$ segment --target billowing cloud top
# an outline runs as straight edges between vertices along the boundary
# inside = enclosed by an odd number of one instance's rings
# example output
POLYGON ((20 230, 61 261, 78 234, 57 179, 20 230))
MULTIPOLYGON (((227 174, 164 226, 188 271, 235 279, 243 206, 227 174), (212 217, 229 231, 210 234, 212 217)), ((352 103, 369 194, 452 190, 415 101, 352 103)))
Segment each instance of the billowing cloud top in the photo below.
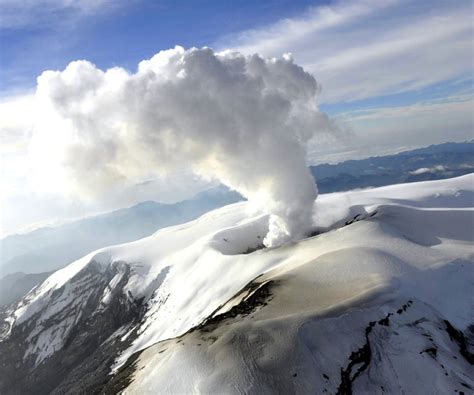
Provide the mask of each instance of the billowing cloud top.
MULTIPOLYGON (((114 68, 103 71, 88 61, 76 61, 69 64, 64 71, 46 71, 38 78, 37 97, 42 109, 33 145, 39 168, 46 164, 60 165, 62 177, 74 191, 82 193, 102 192, 115 183, 134 182, 187 165, 197 174, 207 178, 216 179, 239 192, 271 216, 269 230, 264 242, 268 247, 303 236, 311 226, 311 211, 317 191, 305 161, 305 143, 319 132, 327 132, 332 125, 323 113, 319 112, 315 101, 318 85, 313 77, 293 62, 291 56, 286 55, 281 59, 265 59, 257 55, 246 56, 233 52, 214 53, 210 48, 184 50, 177 47, 159 53, 139 64, 138 71, 132 74, 121 68, 114 68)), ((52 173, 41 170, 50 178, 52 173)))

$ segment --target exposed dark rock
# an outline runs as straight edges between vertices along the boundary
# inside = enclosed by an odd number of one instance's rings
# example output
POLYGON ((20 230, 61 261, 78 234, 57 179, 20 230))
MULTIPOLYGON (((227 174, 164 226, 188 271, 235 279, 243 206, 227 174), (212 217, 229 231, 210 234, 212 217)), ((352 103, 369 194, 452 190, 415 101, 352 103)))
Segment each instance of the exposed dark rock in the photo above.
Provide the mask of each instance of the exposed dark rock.
MULTIPOLYGON (((474 364, 474 355, 468 348, 468 344, 464 335, 463 332, 453 327, 449 321, 443 320, 446 326, 446 330, 451 340, 457 343, 461 355, 472 365, 474 364)), ((468 329, 471 338, 473 337, 472 324, 468 329)))
MULTIPOLYGON (((182 338, 187 334, 198 330, 206 333, 211 332, 224 321, 239 316, 246 316, 252 313, 260 306, 266 305, 268 300, 271 295, 271 288, 276 285, 276 281, 261 282, 257 281, 258 277, 247 284, 234 298, 240 297, 245 294, 240 303, 234 306, 228 311, 224 313, 215 315, 215 313, 221 309, 223 305, 219 306, 209 317, 199 325, 191 329, 184 334, 178 337, 176 343, 184 345, 182 338)), ((127 361, 110 380, 107 384, 101 387, 100 394, 114 394, 119 392, 125 388, 131 383, 133 375, 137 368, 137 362, 139 357, 143 351, 139 351, 131 356, 127 361)), ((214 336, 207 336, 205 340, 213 342, 218 338, 214 336)), ((158 352, 163 353, 167 349, 163 349, 158 352)), ((292 377, 298 377, 295 372, 292 377)))
POLYGON ((220 323, 225 320, 239 316, 244 316, 248 315, 254 311, 260 306, 268 304, 266 302, 271 294, 271 288, 275 285, 275 281, 259 282, 255 280, 247 284, 234 298, 238 298, 242 295, 245 295, 240 302, 229 310, 227 312, 215 315, 215 313, 223 307, 221 306, 202 323, 191 330, 191 331, 198 330, 205 332, 210 332, 220 323))
POLYGON ((352 219, 345 222, 345 225, 349 225, 360 220, 361 214, 356 214, 358 215, 355 215, 352 219))
POLYGON ((106 395, 114 395, 119 393, 129 386, 132 381, 133 374, 137 368, 138 359, 142 352, 137 352, 132 355, 127 361, 111 379, 102 387, 98 393, 106 395))
MULTIPOLYGON (((140 321, 144 311, 141 301, 135 301, 122 292, 122 288, 128 280, 129 268, 127 264, 117 262, 107 268, 105 274, 98 264, 92 262, 72 279, 70 284, 79 283, 77 298, 84 298, 84 304, 76 307, 70 306, 56 313, 41 323, 37 322, 40 314, 38 313, 27 321, 14 327, 9 337, 0 343, 0 394, 33 394, 98 393, 110 378, 108 374, 116 356, 120 351, 128 347, 135 337, 133 331, 124 342, 112 336, 119 328, 128 327, 140 321), (72 328, 65 336, 62 347, 37 364, 36 355, 31 354, 24 358, 27 348, 43 331, 69 319, 78 319, 72 328), (119 270, 124 272, 119 284, 113 291, 108 305, 97 309, 110 280, 116 275, 119 270), (32 336, 34 328, 43 328, 36 335, 32 336)), ((51 301, 59 300, 67 290, 64 286, 52 292, 51 301)))
POLYGON ((261 243, 256 246, 252 247, 248 247, 245 252, 242 253, 244 254, 249 254, 261 249, 264 249, 265 247, 263 243, 261 243))
MULTIPOLYGON (((437 355, 437 348, 435 347, 430 347, 420 352, 420 354, 426 353, 430 355, 432 358, 436 359, 437 355)), ((443 367, 442 364, 441 366, 443 367)))
POLYGON ((348 394, 352 394, 352 383, 359 375, 362 372, 369 366, 371 359, 371 352, 370 341, 368 336, 372 330, 372 326, 368 326, 366 329, 366 343, 356 351, 352 352, 349 358, 349 364, 345 369, 341 367, 341 383, 337 390, 337 394, 342 395, 348 394), (355 366, 361 364, 361 365, 353 375, 352 371, 355 366))
POLYGON ((378 324, 381 325, 385 326, 389 326, 389 317, 394 314, 390 313, 388 313, 386 317, 378 321, 378 324))
MULTIPOLYGON (((358 349, 349 355, 349 362, 346 368, 341 368, 341 381, 337 391, 337 395, 352 395, 352 384, 359 375, 368 368, 371 361, 372 352, 371 347, 370 338, 369 336, 376 325, 389 326, 389 317, 393 315, 393 313, 388 313, 384 318, 377 321, 372 321, 365 327, 365 343, 358 349), (354 369, 358 366, 357 370, 354 369)), ((410 306, 412 302, 410 301, 401 307, 401 311, 406 311, 406 308, 410 306)))

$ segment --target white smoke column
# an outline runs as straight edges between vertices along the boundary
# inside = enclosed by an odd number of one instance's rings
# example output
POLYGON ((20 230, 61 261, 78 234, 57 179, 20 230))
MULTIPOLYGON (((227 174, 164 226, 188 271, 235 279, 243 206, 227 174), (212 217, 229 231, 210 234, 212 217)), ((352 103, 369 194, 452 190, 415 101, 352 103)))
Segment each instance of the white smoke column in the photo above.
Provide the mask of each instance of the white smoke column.
POLYGON ((246 56, 233 52, 216 53, 208 48, 187 50, 176 48, 160 52, 149 60, 142 61, 134 75, 119 67, 103 71, 87 61, 71 62, 64 71, 46 71, 38 78, 37 99, 42 105, 42 115, 35 136, 38 163, 60 163, 65 179, 74 190, 84 193, 106 190, 116 183, 135 182, 188 164, 196 174, 217 180, 237 191, 270 215, 269 231, 264 241, 266 246, 275 246, 304 236, 311 227, 312 208, 318 192, 305 160, 305 144, 312 136, 332 128, 328 118, 318 110, 315 100, 318 89, 315 79, 294 63, 291 57, 286 55, 281 59, 264 59, 258 55, 246 56))

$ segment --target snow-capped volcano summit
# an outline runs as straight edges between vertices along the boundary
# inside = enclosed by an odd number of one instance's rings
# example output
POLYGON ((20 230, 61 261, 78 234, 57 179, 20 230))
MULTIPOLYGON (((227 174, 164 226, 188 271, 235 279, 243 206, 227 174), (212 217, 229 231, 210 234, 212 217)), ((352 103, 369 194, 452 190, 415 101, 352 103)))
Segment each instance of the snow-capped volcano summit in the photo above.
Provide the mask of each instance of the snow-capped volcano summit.
POLYGON ((162 230, 142 240, 95 251, 51 275, 8 312, 3 320, 0 344, 0 393, 46 393, 119 391, 134 393, 263 393, 278 392, 291 393, 324 392, 328 393, 373 392, 406 393, 469 392, 474 388, 472 362, 474 310, 473 286, 474 174, 459 178, 323 195, 317 199, 312 221, 318 225, 313 236, 278 248, 260 248, 268 227, 268 216, 252 213, 247 202, 236 203, 211 212, 194 221, 162 230))

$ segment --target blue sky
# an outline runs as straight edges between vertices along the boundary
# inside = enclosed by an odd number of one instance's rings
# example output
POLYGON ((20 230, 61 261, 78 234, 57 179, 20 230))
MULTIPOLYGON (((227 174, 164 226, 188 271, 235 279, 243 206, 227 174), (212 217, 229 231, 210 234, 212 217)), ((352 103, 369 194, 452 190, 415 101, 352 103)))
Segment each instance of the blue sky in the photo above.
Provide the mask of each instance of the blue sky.
MULTIPOLYGON (((150 57, 160 50, 180 45, 187 47, 211 46, 219 49, 249 46, 248 41, 258 41, 259 34, 268 35, 273 30, 277 31, 273 41, 278 40, 278 25, 285 22, 310 20, 310 14, 325 7, 348 9, 355 4, 379 9, 367 18, 362 10, 360 17, 334 28, 335 37, 355 31, 358 35, 365 23, 372 23, 374 33, 384 33, 395 19, 409 26, 410 21, 418 21, 417 16, 428 16, 433 13, 433 20, 446 13, 472 9, 469 1, 348 1, 274 0, 257 2, 248 0, 234 1, 202 0, 187 1, 99 0, 28 0, 23 2, 5 0, 0 3, 1 54, 0 97, 4 98, 34 90, 37 76, 47 69, 63 69, 71 60, 86 59, 105 69, 117 65, 134 71, 139 61, 150 57)), ((327 103, 323 99, 320 106, 331 115, 367 107, 398 106, 450 95, 462 90, 472 89, 472 72, 466 68, 434 81, 429 81, 415 88, 399 92, 394 89, 369 95, 365 98, 345 98, 327 103)), ((294 46, 290 44, 267 52, 278 57, 278 51, 292 50, 294 46)), ((295 43, 295 49, 306 41, 302 34, 295 43)), ((315 41, 313 46, 330 47, 331 43, 319 43, 315 41)), ((262 49, 250 42, 250 51, 262 49)), ((285 38, 284 27, 279 34, 285 38)), ((318 17, 312 22, 317 25, 318 17)), ((361 34, 361 41, 366 37, 361 34)), ((308 38, 314 37, 310 32, 308 38)))
POLYGON ((141 60, 148 59, 161 50, 180 45, 187 47, 209 46, 218 51, 228 49, 277 57, 291 51, 296 62, 314 75, 322 87, 318 105, 334 119, 341 131, 338 137, 313 141, 308 148, 310 163, 318 163, 379 155, 447 141, 461 141, 473 138, 473 3, 469 0, 335 0, 319 1, 301 0, 241 1, 195 0, 191 1, 99 0, 0 0, 0 152, 2 175, 0 194, 3 232, 11 232, 31 224, 58 218, 76 217, 129 205, 151 198, 164 201, 178 200, 191 195, 207 185, 187 174, 173 175, 172 181, 175 188, 162 188, 170 184, 170 179, 159 181, 154 190, 128 191, 111 199, 87 204, 58 197, 39 195, 29 177, 28 147, 35 123, 35 78, 45 70, 62 70, 73 60, 86 59, 103 69, 118 66, 134 71, 141 60))
MULTIPOLYGON (((289 0, 253 1, 249 0, 231 1, 207 0, 179 1, 156 1, 106 2, 102 5, 81 15, 79 10, 69 6, 66 1, 49 2, 58 4, 56 9, 48 9, 48 2, 39 0, 40 6, 25 7, 23 20, 12 22, 10 27, 5 20, 1 38, 2 55, 1 60, 2 69, 1 80, 2 94, 34 88, 36 78, 44 69, 62 69, 73 59, 88 59, 101 68, 108 68, 117 65, 134 70, 139 61, 150 57, 161 49, 167 49, 178 44, 187 47, 211 46, 221 37, 274 22, 282 18, 297 16, 309 6, 317 3, 308 0, 294 1, 289 0)), ((20 7, 15 6, 16 11, 21 13, 20 7)))

